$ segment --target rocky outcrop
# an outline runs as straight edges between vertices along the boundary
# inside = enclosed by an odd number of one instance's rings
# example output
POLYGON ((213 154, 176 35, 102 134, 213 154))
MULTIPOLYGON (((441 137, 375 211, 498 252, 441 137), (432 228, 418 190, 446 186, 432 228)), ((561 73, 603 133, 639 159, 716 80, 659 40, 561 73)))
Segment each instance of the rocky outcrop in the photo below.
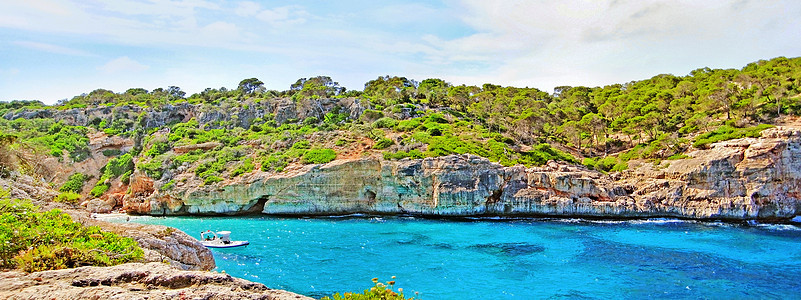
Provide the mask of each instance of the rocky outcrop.
POLYGON ((222 145, 221 143, 217 142, 205 142, 207 143, 194 144, 190 145, 178 146, 174 147, 173 152, 177 154, 182 154, 190 152, 196 150, 209 150, 213 149, 222 145))
POLYGON ((15 271, 0 273, 0 298, 5 299, 266 299, 282 300, 295 299, 313 299, 286 291, 270 289, 261 284, 233 277, 223 273, 196 271, 182 271, 161 263, 150 263, 146 264, 132 263, 110 267, 83 267, 71 269, 38 272, 28 274, 15 271))
POLYGON ((478 156, 458 155, 418 160, 387 161, 376 158, 337 161, 324 165, 307 166, 302 169, 282 174, 259 173, 218 186, 188 187, 175 189, 166 193, 157 191, 143 198, 132 212, 151 214, 232 214, 257 210, 269 214, 311 215, 320 214, 375 213, 440 216, 522 215, 588 217, 671 217, 705 219, 789 219, 801 211, 801 131, 780 127, 764 131, 762 138, 746 138, 714 144, 712 148, 689 153, 689 158, 653 164, 632 165, 632 169, 619 174, 607 175, 580 167, 551 163, 543 167, 525 168, 521 166, 503 167, 478 156))
POLYGON ((136 240, 145 252, 145 260, 149 262, 162 262, 184 270, 213 270, 216 265, 211 251, 194 238, 179 230, 169 227, 157 225, 147 225, 132 223, 114 223, 90 219, 79 219, 85 225, 99 226, 102 230, 112 232, 136 240))

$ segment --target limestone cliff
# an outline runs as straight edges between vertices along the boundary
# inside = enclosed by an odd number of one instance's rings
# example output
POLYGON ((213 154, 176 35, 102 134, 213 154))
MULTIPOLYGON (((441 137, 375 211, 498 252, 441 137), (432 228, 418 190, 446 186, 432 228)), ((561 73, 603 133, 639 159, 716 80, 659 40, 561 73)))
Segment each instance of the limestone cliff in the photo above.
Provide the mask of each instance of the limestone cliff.
POLYGON ((314 165, 282 174, 256 173, 221 185, 180 187, 164 192, 149 187, 135 197, 126 198, 124 206, 131 212, 147 214, 231 214, 258 211, 268 214, 310 215, 365 213, 443 216, 522 215, 588 217, 671 217, 705 219, 750 219, 773 220, 791 218, 801 211, 801 132, 796 129, 779 127, 764 131, 761 138, 746 138, 717 143, 708 149, 691 152, 686 159, 665 161, 658 165, 636 163, 626 172, 609 175, 579 167, 552 162, 542 167, 526 168, 521 166, 505 167, 476 156, 456 155, 418 160, 389 161, 373 158, 335 161, 325 165, 314 165))

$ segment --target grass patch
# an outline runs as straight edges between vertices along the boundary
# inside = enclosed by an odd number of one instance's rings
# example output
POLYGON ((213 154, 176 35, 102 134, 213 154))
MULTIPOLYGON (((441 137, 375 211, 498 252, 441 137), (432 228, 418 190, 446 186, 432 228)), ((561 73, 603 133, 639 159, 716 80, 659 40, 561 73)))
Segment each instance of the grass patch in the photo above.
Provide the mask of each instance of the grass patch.
POLYGON ((336 159, 336 153, 333 149, 322 148, 320 149, 311 149, 305 152, 301 158, 301 162, 304 164, 322 164, 327 163, 336 159))

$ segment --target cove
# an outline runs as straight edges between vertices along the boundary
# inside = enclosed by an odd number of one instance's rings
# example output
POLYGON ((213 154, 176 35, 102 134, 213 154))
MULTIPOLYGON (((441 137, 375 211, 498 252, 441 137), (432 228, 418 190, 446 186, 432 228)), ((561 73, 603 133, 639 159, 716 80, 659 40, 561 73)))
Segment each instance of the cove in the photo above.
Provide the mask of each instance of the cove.
POLYGON ((440 220, 399 217, 350 216, 346 217, 290 218, 263 216, 245 217, 130 217, 131 222, 172 226, 196 237, 204 230, 231 230, 233 239, 251 241, 247 248, 213 249, 217 270, 278 289, 283 289, 317 298, 338 292, 359 291, 372 286, 371 278, 377 277, 384 282, 397 275, 395 288, 403 288, 408 297, 418 290, 422 299, 655 298, 668 299, 685 298, 731 299, 736 298, 800 298, 801 291, 801 228, 794 224, 740 224, 662 219, 615 221, 596 221, 576 219, 482 219, 440 220))

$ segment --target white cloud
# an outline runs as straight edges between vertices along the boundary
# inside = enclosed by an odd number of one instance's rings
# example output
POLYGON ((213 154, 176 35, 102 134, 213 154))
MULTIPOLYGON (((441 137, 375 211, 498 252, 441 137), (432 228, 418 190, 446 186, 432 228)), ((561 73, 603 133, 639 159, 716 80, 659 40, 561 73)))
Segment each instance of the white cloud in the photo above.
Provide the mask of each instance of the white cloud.
POLYGON ((299 6, 285 6, 272 9, 266 9, 259 12, 256 16, 259 20, 269 23, 274 26, 282 26, 298 24, 302 24, 306 22, 309 15, 309 13, 299 6))
POLYGON ((116 74, 134 72, 139 72, 144 71, 150 68, 150 66, 142 64, 138 62, 133 60, 127 56, 123 56, 110 61, 102 66, 98 67, 97 69, 105 73, 110 74, 116 74))
POLYGON ((238 38, 240 34, 239 28, 234 24, 226 22, 218 21, 205 26, 201 30, 204 34, 204 36, 209 37, 213 40, 218 41, 225 40, 229 40, 238 38))
POLYGON ((801 11, 801 2, 788 1, 758 2, 734 1, 509 1, 499 3, 494 1, 464 0, 456 8, 455 12, 461 12, 461 20, 478 32, 468 36, 447 40, 433 36, 425 39, 436 51, 430 52, 425 58, 432 63, 450 67, 448 73, 472 82, 485 81, 550 88, 560 84, 576 84, 596 85, 640 79, 662 73, 670 72, 682 75, 695 68, 722 64, 726 67, 737 67, 754 60, 780 55, 791 56, 801 54, 801 19, 796 17, 801 11), (457 65, 471 62, 484 64, 487 68, 479 74, 467 75, 457 65), (771 44, 772 52, 764 52, 764 44, 771 44))
POLYGON ((237 15, 246 17, 249 16, 253 16, 257 14, 261 9, 261 6, 257 3, 249 1, 242 1, 244 2, 239 2, 237 6, 234 11, 237 15))
POLYGON ((28 41, 16 41, 11 43, 12 44, 30 49, 52 53, 68 55, 79 56, 93 56, 93 54, 87 52, 82 50, 74 49, 66 47, 44 43, 28 41))

